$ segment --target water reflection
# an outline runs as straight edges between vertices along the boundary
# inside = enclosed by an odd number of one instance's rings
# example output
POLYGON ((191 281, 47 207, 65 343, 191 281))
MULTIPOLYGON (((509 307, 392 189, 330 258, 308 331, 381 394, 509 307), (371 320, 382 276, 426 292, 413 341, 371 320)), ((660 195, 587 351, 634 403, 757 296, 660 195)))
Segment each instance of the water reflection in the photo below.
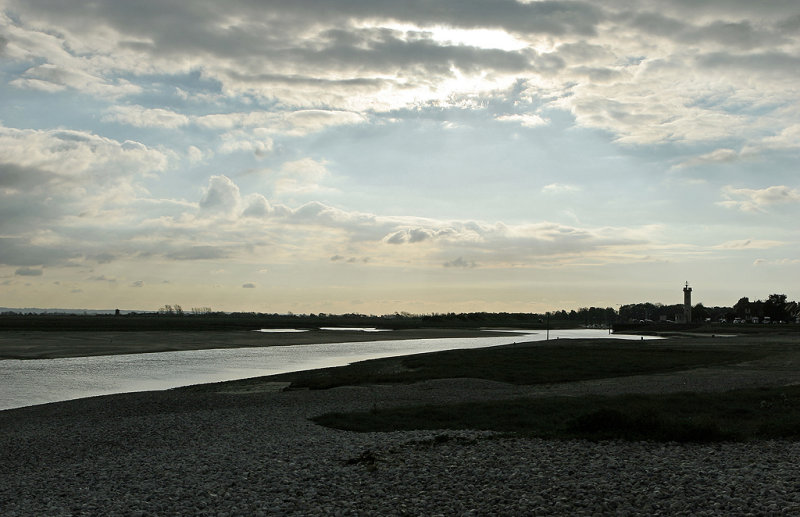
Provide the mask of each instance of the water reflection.
MULTIPOLYGON (((419 339, 308 345, 298 345, 255 348, 220 349, 36 360, 0 360, 0 409, 4 409, 106 394, 165 389, 193 384, 207 383, 310 369, 344 365, 357 361, 385 357, 444 350, 476 348, 508 344, 515 342, 544 340, 546 333, 542 332, 496 337, 419 339)), ((605 329, 550 330, 550 339, 565 338, 595 338, 640 339, 640 336, 609 335, 605 329)))

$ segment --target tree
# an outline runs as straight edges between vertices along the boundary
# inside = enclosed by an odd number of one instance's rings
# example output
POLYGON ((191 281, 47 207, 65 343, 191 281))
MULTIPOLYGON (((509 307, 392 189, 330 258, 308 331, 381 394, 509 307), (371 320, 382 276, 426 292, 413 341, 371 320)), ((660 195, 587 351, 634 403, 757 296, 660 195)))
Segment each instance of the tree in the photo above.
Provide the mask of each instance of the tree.
POLYGON ((703 322, 711 316, 709 312, 702 303, 697 303, 692 310, 692 322, 703 322))
POLYGON ((742 297, 734 306, 734 311, 737 318, 749 318, 750 314, 750 302, 748 297, 742 297))
POLYGON ((770 317, 773 322, 785 321, 789 321, 789 314, 787 300, 787 296, 784 294, 770 294, 763 308, 765 317, 770 317))

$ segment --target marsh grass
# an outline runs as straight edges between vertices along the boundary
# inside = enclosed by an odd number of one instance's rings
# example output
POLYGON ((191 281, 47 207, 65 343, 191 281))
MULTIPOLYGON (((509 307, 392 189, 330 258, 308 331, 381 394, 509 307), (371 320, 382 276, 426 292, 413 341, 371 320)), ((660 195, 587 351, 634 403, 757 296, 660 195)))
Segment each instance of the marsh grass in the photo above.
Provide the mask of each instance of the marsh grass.
MULTIPOLYGON (((652 395, 641 394, 613 396, 550 397, 371 410, 367 412, 323 415, 314 420, 321 425, 355 431, 380 431, 426 429, 474 429, 551 439, 638 440, 695 442, 741 441, 771 439, 800 439, 800 387, 740 390, 723 393, 683 393, 652 395)), ((572 341, 568 343, 524 345, 432 353, 396 359, 392 371, 390 362, 363 363, 325 372, 320 376, 295 379, 297 385, 312 388, 345 384, 412 382, 428 379, 466 377, 520 384, 555 383, 684 370, 756 360, 773 354, 777 350, 763 342, 754 347, 734 341, 688 340, 666 342, 572 341)))
POLYGON ((707 366, 735 363, 763 358, 770 353, 766 348, 731 346, 711 344, 699 339, 698 344, 665 345, 659 342, 622 342, 618 340, 562 340, 552 344, 533 343, 466 350, 453 350, 360 362, 348 366, 277 375, 275 379, 290 381, 292 388, 325 389, 348 385, 410 383, 433 379, 454 378, 475 378, 524 385, 565 382, 675 371, 707 366))
POLYGON ((775 439, 800 439, 800 386, 767 389, 739 390, 723 393, 683 393, 660 395, 630 395, 616 396, 554 397, 386 409, 355 413, 333 413, 320 416, 314 419, 320 425, 359 432, 426 429, 476 429, 551 439, 628 440, 691 442, 742 441, 775 439))

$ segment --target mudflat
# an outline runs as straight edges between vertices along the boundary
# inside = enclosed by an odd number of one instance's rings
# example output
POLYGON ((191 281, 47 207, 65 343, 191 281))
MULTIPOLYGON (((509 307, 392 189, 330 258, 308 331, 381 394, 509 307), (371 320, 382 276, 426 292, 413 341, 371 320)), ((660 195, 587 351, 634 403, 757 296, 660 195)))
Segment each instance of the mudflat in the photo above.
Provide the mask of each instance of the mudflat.
POLYGON ((369 332, 354 330, 310 330, 306 332, 208 331, 69 331, 62 332, 46 331, 0 331, 0 359, 43 359, 192 350, 313 344, 393 340, 491 336, 487 331, 464 329, 405 329, 379 332, 369 332))

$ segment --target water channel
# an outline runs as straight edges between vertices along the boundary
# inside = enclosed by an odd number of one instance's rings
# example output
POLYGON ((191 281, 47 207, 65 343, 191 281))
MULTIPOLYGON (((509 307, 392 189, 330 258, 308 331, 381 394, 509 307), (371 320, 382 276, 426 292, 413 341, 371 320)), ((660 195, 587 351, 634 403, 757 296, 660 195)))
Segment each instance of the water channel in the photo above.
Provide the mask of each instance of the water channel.
MULTIPOLYGON (((106 394, 167 389, 182 386, 231 380, 325 367, 340 366, 363 360, 452 349, 464 349, 494 346, 524 341, 544 341, 547 333, 540 331, 535 333, 510 333, 506 336, 375 341, 351 343, 293 345, 252 348, 220 349, 32 360, 0 360, 0 410, 106 394)), ((641 340, 640 336, 619 334, 613 335, 602 329, 581 329, 577 330, 550 330, 549 339, 566 338, 612 338, 641 340)))

